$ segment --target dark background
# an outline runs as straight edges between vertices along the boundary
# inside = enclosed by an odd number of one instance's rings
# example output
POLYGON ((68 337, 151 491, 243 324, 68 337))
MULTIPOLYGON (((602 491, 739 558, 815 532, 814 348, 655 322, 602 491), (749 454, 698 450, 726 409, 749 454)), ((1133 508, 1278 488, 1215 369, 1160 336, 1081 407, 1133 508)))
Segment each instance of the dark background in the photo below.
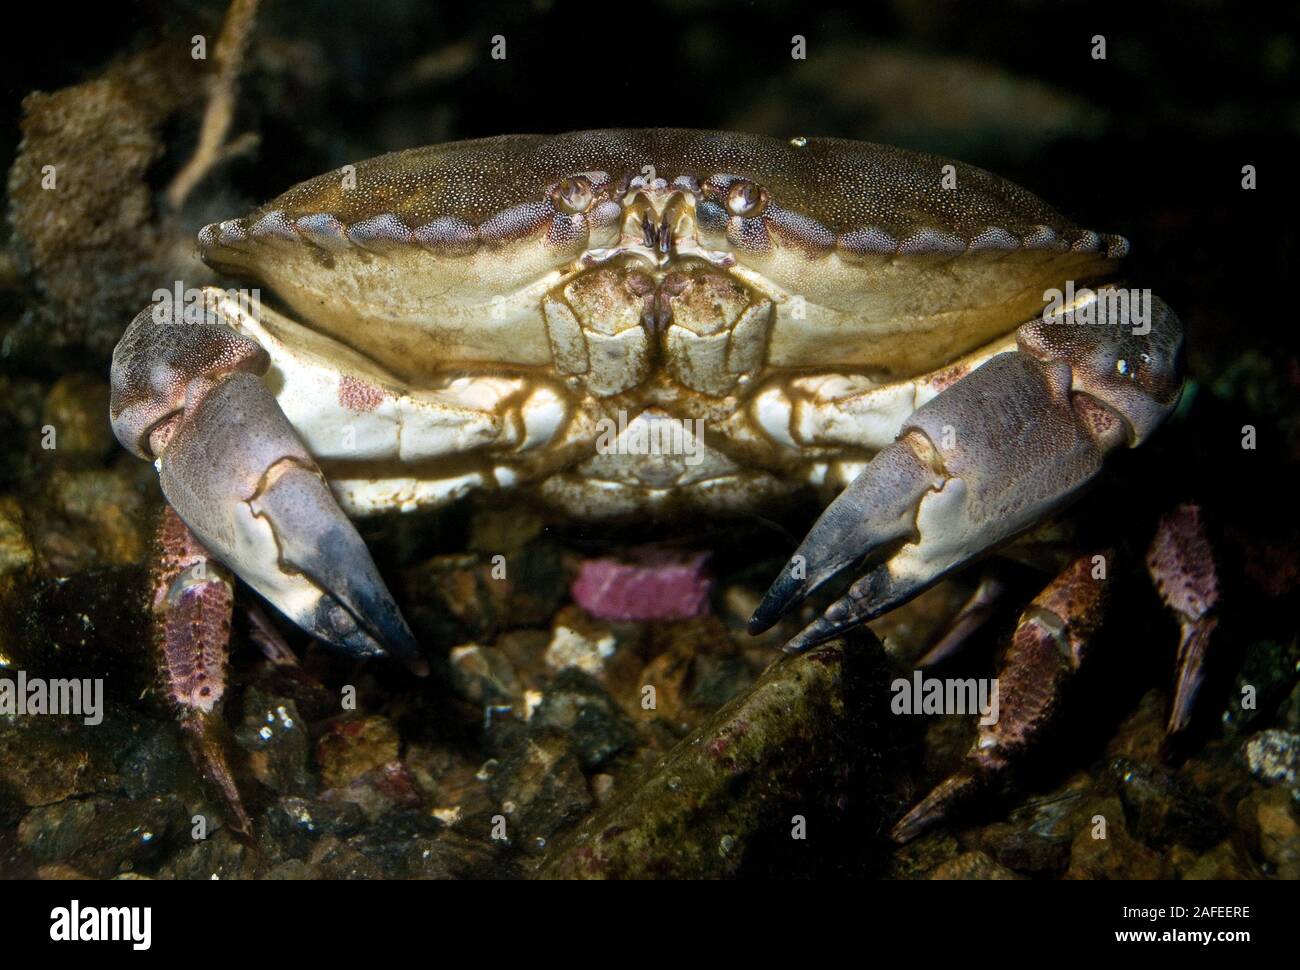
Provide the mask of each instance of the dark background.
MULTIPOLYGON (((1263 379, 1280 387, 1244 389, 1276 416, 1279 394, 1295 386, 1295 333, 1283 291, 1294 263, 1293 186, 1299 118, 1296 12, 1282 5, 1205 2, 1102 3, 1069 2, 853 4, 849 10, 815 4, 675 2, 604 5, 395 2, 264 3, 246 66, 235 132, 255 129, 262 139, 257 154, 229 165, 228 178, 240 198, 257 203, 312 174, 380 152, 456 138, 515 132, 662 125, 729 128, 886 141, 959 157, 1022 183, 1085 226, 1127 235, 1133 243, 1132 279, 1164 296, 1188 326, 1193 374, 1218 370, 1254 346, 1279 371, 1263 379), (1241 190, 1241 166, 1257 166, 1259 190, 1241 190), (491 38, 499 33, 508 41, 506 60, 490 59, 491 38), (807 39, 807 60, 791 60, 791 36, 807 39), (1106 36, 1107 60, 1092 59, 1092 36, 1106 36)), ((3 61, 4 91, 0 157, 13 157, 24 94, 82 82, 118 55, 171 37, 182 50, 194 33, 215 37, 224 3, 148 2, 37 6, 3 61)), ((160 189, 188 155, 198 110, 171 133, 177 147, 156 165, 160 189)))

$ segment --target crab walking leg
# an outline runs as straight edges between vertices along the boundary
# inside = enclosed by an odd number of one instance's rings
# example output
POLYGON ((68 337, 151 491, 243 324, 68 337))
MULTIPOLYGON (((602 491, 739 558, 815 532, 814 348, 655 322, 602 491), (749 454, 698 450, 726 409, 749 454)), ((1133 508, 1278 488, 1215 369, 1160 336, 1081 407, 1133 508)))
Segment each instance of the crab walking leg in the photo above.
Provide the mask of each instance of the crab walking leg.
POLYGON ((900 843, 909 841, 946 816, 951 809, 986 785, 1020 755, 1032 747, 1057 712, 1066 686, 1084 661, 1088 645, 1104 617, 1108 596, 1107 580, 1097 577, 1097 555, 1109 562, 1112 553, 1108 550, 1076 559, 1036 597, 1022 615, 996 676, 996 716, 987 725, 982 718, 976 739, 965 757, 965 765, 939 785, 894 826, 890 837, 900 843))
POLYGON ((1165 304, 1153 296, 1149 315, 1101 325, 1072 323, 1063 318, 1037 319, 1018 328, 1016 351, 998 354, 919 408, 904 422, 898 439, 876 455, 854 481, 824 511, 751 618, 750 631, 759 633, 851 564, 871 557, 871 566, 849 591, 789 642, 786 650, 802 650, 895 608, 952 571, 1025 530, 1068 503, 1100 470, 1106 452, 1142 443, 1174 409, 1181 389, 1181 324, 1165 304))
POLYGON ((110 413, 118 441, 142 458, 155 458, 164 497, 205 548, 313 636, 356 656, 394 654, 419 674, 428 668, 356 529, 339 508, 319 470, 260 377, 269 361, 260 346, 236 333, 207 308, 200 320, 190 321, 160 304, 139 313, 114 351, 110 413))
POLYGON ((1193 505, 1182 505, 1162 518, 1147 557, 1148 571, 1165 605, 1177 615, 1181 627, 1175 693, 1166 730, 1171 736, 1185 729, 1190 720, 1192 706, 1204 675, 1204 665, 1209 638, 1219 622, 1213 614, 1219 600, 1219 587, 1212 551, 1201 521, 1200 509, 1193 505))
POLYGON ((158 552, 151 575, 152 603, 152 636, 164 694, 175 710, 189 742, 193 758, 208 783, 219 793, 234 831, 245 837, 251 832, 251 825, 227 758, 225 729, 218 710, 225 688, 227 653, 234 599, 231 575, 213 559, 170 507, 165 507, 156 533, 158 552))
POLYGON ((1006 584, 997 575, 990 574, 982 576, 977 587, 950 622, 940 638, 933 644, 917 662, 917 668, 924 669, 934 666, 955 653, 979 630, 989 621, 998 602, 1006 593, 1006 584))

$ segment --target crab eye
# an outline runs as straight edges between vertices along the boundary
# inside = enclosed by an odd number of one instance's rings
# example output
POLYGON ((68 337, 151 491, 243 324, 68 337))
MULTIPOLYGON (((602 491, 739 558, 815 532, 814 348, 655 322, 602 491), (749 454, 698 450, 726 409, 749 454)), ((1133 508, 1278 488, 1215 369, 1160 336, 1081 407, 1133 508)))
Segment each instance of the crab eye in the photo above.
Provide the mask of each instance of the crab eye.
POLYGON ((551 200, 556 209, 567 214, 577 214, 587 211, 595 200, 591 181, 586 176, 574 176, 561 180, 551 192, 551 200))
POLYGON ((728 191, 726 202, 728 210, 735 216, 748 217, 753 217, 762 213, 767 201, 767 194, 765 189, 749 180, 739 179, 731 185, 728 191))

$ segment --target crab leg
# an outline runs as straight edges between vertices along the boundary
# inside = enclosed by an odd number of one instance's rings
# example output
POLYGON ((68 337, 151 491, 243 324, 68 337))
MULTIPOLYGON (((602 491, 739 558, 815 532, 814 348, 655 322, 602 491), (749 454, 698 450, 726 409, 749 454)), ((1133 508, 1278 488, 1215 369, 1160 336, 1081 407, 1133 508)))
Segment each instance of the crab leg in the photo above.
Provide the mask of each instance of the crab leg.
POLYGON ((1201 521, 1200 509, 1193 505, 1182 505, 1162 518, 1147 557, 1148 571, 1165 605, 1177 615, 1180 627, 1175 694, 1166 730, 1170 736, 1182 731, 1190 721, 1191 709, 1204 675, 1204 665, 1209 639, 1219 620, 1213 614, 1219 598, 1219 586, 1212 551, 1201 521))
MULTIPOLYGON (((1108 594, 1105 580, 1094 578, 1094 555, 1078 557, 1038 595, 1022 615, 997 674, 998 717, 989 725, 982 722, 976 739, 965 758, 965 765, 937 786, 895 825, 890 836, 899 843, 909 841, 947 815, 951 808, 986 785, 1020 754, 1031 748, 1056 713, 1066 685, 1085 660, 1088 645, 1104 617, 1108 594)), ((1108 561, 1113 557, 1109 550, 1100 554, 1108 561)))
POLYGON ((156 460, 164 497, 205 548, 311 635, 355 656, 392 654, 420 673, 428 668, 357 531, 337 505, 321 473, 260 377, 269 361, 262 347, 233 331, 207 306, 198 320, 189 320, 176 305, 158 304, 137 314, 114 352, 110 411, 115 433, 122 444, 140 457, 156 460))
POLYGON ((172 509, 165 507, 155 535, 159 551, 151 574, 153 642, 164 693, 185 732, 195 762, 207 782, 219 793, 234 832, 246 838, 252 830, 227 756, 225 728, 217 710, 225 691, 227 653, 234 599, 231 577, 224 567, 214 561, 172 509))
POLYGON ((1006 584, 999 578, 991 573, 981 578, 977 587, 950 623, 938 641, 933 644, 917 662, 917 668, 924 669, 933 667, 959 650, 964 643, 986 624, 993 614, 996 605, 1006 592, 1006 584))
POLYGON ((1142 443, 1175 407, 1181 388, 1181 324, 1165 304, 1153 296, 1146 320, 1128 318, 1105 325, 1072 323, 1070 318, 1034 319, 1017 330, 1017 350, 995 356, 915 411, 903 426, 898 439, 878 453, 855 480, 826 509, 751 617, 750 631, 760 632, 848 567, 867 558, 868 570, 844 595, 789 642, 786 650, 802 650, 885 613, 917 594, 947 574, 1025 530, 1067 503, 1097 474, 1108 451, 1142 443))

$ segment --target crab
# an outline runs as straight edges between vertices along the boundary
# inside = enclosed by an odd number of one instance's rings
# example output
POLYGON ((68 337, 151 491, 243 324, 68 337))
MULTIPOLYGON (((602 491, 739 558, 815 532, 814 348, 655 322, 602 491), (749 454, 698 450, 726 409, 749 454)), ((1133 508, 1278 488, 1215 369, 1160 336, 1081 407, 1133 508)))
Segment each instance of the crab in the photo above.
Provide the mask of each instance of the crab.
MULTIPOLYGON (((311 636, 355 656, 391 656, 423 674, 426 662, 351 520, 375 513, 442 505, 476 490, 525 491, 570 516, 591 519, 747 512, 811 484, 833 498, 753 613, 751 631, 766 630, 817 590, 856 568, 856 581, 786 645, 797 652, 880 616, 1063 510, 1098 473, 1108 453, 1143 444, 1174 409, 1182 390, 1180 322, 1160 298, 1119 288, 1127 241, 1078 227, 1027 191, 973 166, 901 149, 846 140, 657 129, 488 138, 397 152, 309 179, 246 216, 202 228, 197 249, 214 270, 270 287, 283 310, 210 286, 192 303, 158 299, 132 321, 113 354, 111 420, 121 445, 156 465, 169 508, 171 568, 160 574, 156 604, 174 701, 197 717, 209 717, 222 692, 218 641, 231 590, 222 563, 311 636), (683 448, 636 447, 680 426, 683 448), (217 568, 195 580, 188 567, 207 554, 217 568)), ((1027 609, 1004 666, 1003 725, 981 733, 969 769, 944 784, 894 830, 900 840, 914 836, 1036 734, 1098 621, 1105 589, 1078 559, 1027 609)), ((1202 648, 1213 590, 1181 586, 1183 614, 1202 648)))

